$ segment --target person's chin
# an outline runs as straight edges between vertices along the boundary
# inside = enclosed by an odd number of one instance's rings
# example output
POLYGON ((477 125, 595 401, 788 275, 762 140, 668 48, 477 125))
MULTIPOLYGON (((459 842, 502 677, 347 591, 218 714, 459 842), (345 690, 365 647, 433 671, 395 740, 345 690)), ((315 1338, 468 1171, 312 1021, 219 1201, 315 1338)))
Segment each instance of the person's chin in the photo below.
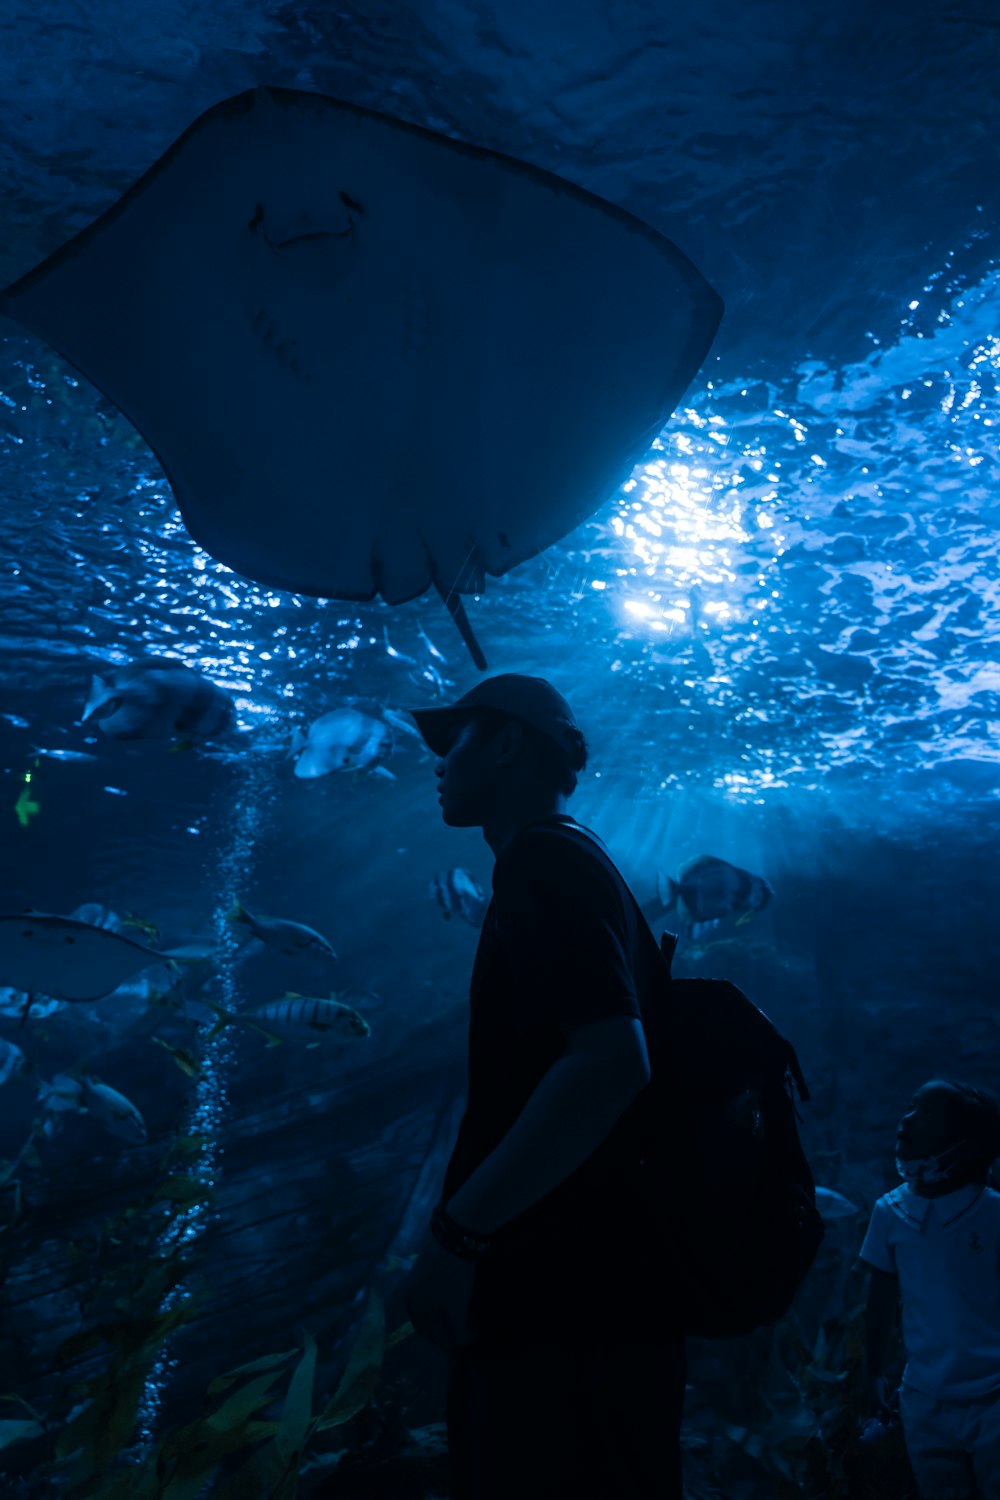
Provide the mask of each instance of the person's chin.
POLYGON ((444 825, 457 828, 479 826, 476 819, 462 814, 461 810, 442 802, 441 807, 441 814, 444 825))

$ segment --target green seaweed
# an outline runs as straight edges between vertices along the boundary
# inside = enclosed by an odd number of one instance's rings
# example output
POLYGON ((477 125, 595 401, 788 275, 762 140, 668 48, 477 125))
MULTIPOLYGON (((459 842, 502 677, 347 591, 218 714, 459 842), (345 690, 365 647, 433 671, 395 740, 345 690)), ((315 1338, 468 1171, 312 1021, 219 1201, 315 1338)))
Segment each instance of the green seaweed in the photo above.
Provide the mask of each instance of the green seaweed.
POLYGON ((40 1437, 45 1435, 46 1429, 40 1422, 24 1419, 0 1419, 0 1451, 19 1442, 40 1437))
POLYGON ((752 1349, 756 1358, 742 1367, 742 1377, 730 1382, 729 1399, 697 1414, 697 1431, 686 1434, 686 1443, 699 1468, 706 1463, 712 1479, 743 1485, 751 1481, 764 1487, 769 1500, 897 1500, 906 1490, 906 1467, 901 1436, 897 1428, 877 1451, 863 1446, 858 1436, 867 1415, 865 1382, 864 1297, 860 1278, 852 1271, 835 1278, 833 1300, 842 1310, 822 1320, 813 1335, 807 1332, 804 1315, 794 1312, 764 1336, 748 1341, 727 1364, 731 1371, 738 1369, 740 1357, 752 1349), (747 1415, 734 1421, 733 1410, 742 1408, 747 1415))
POLYGON ((298 1350, 294 1349, 279 1353, 263 1356, 231 1370, 213 1380, 208 1387, 208 1395, 215 1395, 230 1388, 242 1376, 272 1369, 291 1358, 298 1350))
POLYGON ((344 1424, 367 1405, 379 1380, 386 1343, 384 1305, 379 1294, 372 1289, 361 1327, 343 1375, 334 1395, 315 1423, 313 1430, 319 1432, 344 1424))

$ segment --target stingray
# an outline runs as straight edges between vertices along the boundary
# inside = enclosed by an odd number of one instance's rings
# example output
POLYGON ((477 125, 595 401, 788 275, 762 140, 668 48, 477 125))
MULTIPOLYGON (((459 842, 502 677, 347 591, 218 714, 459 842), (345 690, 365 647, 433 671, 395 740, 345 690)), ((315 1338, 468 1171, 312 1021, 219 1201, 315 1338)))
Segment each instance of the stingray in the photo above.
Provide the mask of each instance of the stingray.
POLYGON ((118 933, 64 916, 33 912, 19 915, 0 915, 0 982, 30 996, 41 994, 64 1001, 89 1002, 108 994, 135 973, 161 960, 159 953, 118 933))
POLYGON ((320 597, 402 603, 437 588, 480 666, 485 665, 460 600, 562 538, 606 501, 661 430, 709 349, 723 309, 717 295, 675 244, 625 210, 539 168, 326 96, 260 87, 209 108, 102 217, 0 294, 0 310, 54 347, 123 411, 161 462, 192 538, 219 561, 264 586, 320 597))

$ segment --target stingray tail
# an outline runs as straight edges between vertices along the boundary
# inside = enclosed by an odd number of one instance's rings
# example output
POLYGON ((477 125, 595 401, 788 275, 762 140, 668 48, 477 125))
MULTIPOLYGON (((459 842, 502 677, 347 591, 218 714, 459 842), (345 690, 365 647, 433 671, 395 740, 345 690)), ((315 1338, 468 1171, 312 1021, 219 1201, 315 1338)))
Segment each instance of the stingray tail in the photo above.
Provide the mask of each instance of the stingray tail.
POLYGON ((111 687, 98 675, 93 675, 90 690, 81 718, 80 722, 84 723, 105 704, 115 696, 115 690, 111 687))
POLYGON ((450 614, 477 668, 481 671, 488 670, 488 664, 470 623, 458 590, 454 588, 446 589, 435 576, 434 586, 450 614))

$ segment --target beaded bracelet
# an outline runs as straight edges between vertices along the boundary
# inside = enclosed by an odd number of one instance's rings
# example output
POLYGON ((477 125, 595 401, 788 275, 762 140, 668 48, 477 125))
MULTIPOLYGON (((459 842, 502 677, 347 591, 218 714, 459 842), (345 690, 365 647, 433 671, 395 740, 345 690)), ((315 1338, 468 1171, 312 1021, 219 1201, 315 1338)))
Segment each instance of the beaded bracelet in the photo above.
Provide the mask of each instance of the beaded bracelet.
POLYGON ((443 1204, 439 1203, 433 1210, 430 1221, 430 1230, 437 1242, 449 1253, 461 1259, 470 1260, 478 1259, 490 1249, 492 1241, 489 1236, 481 1235, 458 1224, 447 1212, 443 1204))

